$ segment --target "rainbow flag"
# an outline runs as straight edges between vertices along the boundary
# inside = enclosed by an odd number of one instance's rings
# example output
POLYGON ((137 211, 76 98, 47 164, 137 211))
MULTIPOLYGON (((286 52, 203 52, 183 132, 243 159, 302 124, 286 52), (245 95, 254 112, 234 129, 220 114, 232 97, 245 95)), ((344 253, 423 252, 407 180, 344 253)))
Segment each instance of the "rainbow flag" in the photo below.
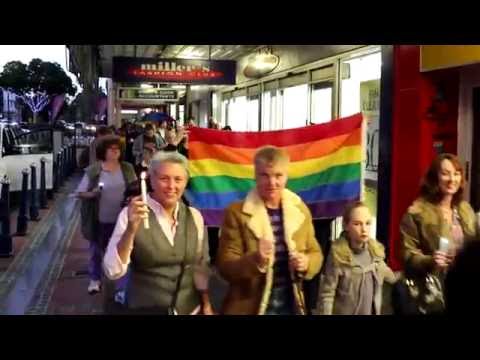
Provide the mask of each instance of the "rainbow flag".
POLYGON ((233 132, 193 127, 189 134, 189 159, 190 181, 185 194, 192 206, 200 210, 208 226, 221 226, 224 209, 233 202, 244 199, 249 191, 255 186, 253 158, 256 150, 265 145, 273 145, 286 149, 290 156, 288 188, 298 194, 309 207, 314 218, 328 218, 340 216, 347 202, 360 199, 361 187, 362 143, 362 114, 357 115, 323 124, 293 129, 262 132, 233 132))

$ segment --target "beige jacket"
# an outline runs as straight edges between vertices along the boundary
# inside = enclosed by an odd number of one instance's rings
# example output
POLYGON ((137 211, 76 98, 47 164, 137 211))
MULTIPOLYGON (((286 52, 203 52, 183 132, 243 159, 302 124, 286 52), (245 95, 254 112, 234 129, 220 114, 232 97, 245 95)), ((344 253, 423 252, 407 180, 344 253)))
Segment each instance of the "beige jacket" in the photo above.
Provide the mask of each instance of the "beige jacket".
MULTIPOLYGON (((320 304, 319 309, 321 315, 355 315, 359 305, 360 297, 358 296, 362 291, 363 278, 366 270, 356 264, 353 259, 353 253, 349 245, 347 238, 343 235, 332 244, 332 245, 321 280, 320 287, 320 304)), ((382 302, 382 289, 384 280, 393 284, 396 280, 395 273, 387 266, 384 260, 385 256, 384 247, 377 240, 369 239, 368 244, 368 249, 373 259, 372 265, 375 281, 374 302, 375 314, 381 314, 382 302)))
MULTIPOLYGON (((451 233, 447 224, 443 219, 440 209, 430 202, 422 198, 417 198, 408 209, 400 224, 401 242, 403 259, 406 271, 412 271, 419 275, 423 275, 434 270, 434 265, 433 254, 439 247, 439 241, 440 237, 445 237, 451 239, 451 233)), ((457 209, 464 236, 464 241, 466 242, 477 239, 477 226, 474 211, 466 201, 462 201, 458 206, 457 209)))
MULTIPOLYGON (((274 236, 266 209, 256 190, 252 190, 243 202, 237 202, 230 205, 226 211, 220 234, 219 247, 217 255, 217 263, 220 273, 229 283, 229 288, 223 306, 223 314, 240 314, 247 315, 264 314, 268 303, 272 286, 273 274, 273 259, 264 273, 257 266, 255 260, 259 239, 264 238, 273 242, 274 236)), ((289 252, 295 250, 309 255, 309 264, 305 279, 311 279, 319 272, 323 261, 323 256, 315 236, 310 212, 299 196, 288 190, 284 190, 282 196, 282 207, 284 223, 285 239, 289 252)), ((300 314, 305 306, 300 288, 294 283, 294 292, 297 308, 300 314)))

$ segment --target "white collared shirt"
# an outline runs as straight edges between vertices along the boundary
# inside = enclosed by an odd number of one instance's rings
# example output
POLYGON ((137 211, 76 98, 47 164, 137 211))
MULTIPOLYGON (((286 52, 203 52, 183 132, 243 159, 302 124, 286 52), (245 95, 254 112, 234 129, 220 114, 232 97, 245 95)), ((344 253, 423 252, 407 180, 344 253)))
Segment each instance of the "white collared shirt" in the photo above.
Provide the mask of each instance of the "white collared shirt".
MULTIPOLYGON (((103 261, 103 267, 106 275, 109 279, 114 280, 118 279, 126 273, 130 262, 131 249, 126 263, 123 263, 118 254, 117 246, 127 228, 128 222, 128 207, 124 207, 118 216, 116 225, 108 244, 106 252, 103 261)), ((178 218, 179 204, 177 203, 174 213, 174 222, 171 227, 166 210, 155 200, 147 193, 147 205, 153 212, 165 235, 172 246, 174 245, 174 239, 178 224, 178 218)), ((204 230, 203 225, 203 218, 198 210, 193 208, 189 208, 192 213, 193 218, 197 228, 199 241, 203 241, 204 230)))

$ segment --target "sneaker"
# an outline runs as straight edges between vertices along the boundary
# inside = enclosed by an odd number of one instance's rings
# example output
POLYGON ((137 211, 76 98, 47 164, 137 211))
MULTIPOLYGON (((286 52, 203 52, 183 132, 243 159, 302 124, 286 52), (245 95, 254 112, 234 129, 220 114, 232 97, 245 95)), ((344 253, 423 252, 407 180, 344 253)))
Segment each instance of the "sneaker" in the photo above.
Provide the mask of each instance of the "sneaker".
POLYGON ((120 290, 122 291, 118 291, 115 293, 114 300, 115 302, 123 305, 125 302, 125 291, 120 290))
POLYGON ((90 295, 95 294, 99 292, 100 292, 100 281, 98 280, 91 280, 88 286, 88 292, 90 295))

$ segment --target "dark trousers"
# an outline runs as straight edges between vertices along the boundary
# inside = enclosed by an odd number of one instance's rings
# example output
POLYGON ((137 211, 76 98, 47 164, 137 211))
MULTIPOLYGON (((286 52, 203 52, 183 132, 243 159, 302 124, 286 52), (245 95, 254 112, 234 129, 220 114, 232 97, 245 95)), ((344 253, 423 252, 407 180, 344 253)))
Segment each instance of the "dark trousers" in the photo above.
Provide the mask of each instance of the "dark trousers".
MULTIPOLYGON (((324 264, 328 254, 330 250, 331 244, 331 224, 334 219, 318 219, 313 221, 314 225, 315 232, 315 236, 322 250, 324 257, 324 264)), ((320 272, 310 280, 304 281, 303 287, 305 299, 307 314, 311 314, 313 310, 315 310, 317 305, 319 290, 320 272)))
POLYGON ((110 238, 113 232, 116 223, 109 224, 105 223, 99 223, 98 232, 98 236, 96 241, 90 241, 90 248, 89 246, 90 253, 89 270, 90 280, 101 280, 102 274, 102 263, 104 254, 110 238))

